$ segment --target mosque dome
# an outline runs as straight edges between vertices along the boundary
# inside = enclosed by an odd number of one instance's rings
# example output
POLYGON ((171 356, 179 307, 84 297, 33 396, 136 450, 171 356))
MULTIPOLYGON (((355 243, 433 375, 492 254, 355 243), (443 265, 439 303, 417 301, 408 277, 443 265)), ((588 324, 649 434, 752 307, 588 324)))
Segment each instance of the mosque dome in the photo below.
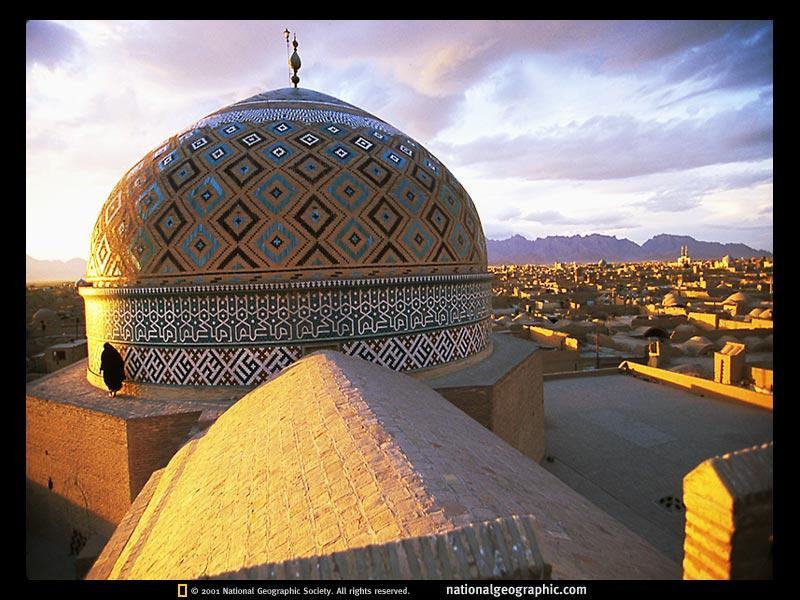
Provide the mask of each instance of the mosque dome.
POLYGON ((165 142, 144 157, 117 183, 102 209, 92 235, 86 278, 96 286, 185 286, 209 283, 244 283, 451 273, 486 272, 486 246, 480 222, 470 197, 448 169, 416 141, 380 119, 331 96, 304 89, 289 88, 263 93, 216 111, 165 142))
POLYGON ((103 342, 110 342, 122 351, 131 382, 207 385, 254 385, 314 348, 331 347, 400 370, 414 370, 464 358, 487 347, 491 294, 484 234, 472 200, 450 171, 421 144, 379 118, 336 98, 306 89, 286 88, 259 94, 212 113, 159 145, 124 175, 104 203, 92 232, 86 280, 92 285, 79 289, 86 302, 90 371, 96 373, 103 342))

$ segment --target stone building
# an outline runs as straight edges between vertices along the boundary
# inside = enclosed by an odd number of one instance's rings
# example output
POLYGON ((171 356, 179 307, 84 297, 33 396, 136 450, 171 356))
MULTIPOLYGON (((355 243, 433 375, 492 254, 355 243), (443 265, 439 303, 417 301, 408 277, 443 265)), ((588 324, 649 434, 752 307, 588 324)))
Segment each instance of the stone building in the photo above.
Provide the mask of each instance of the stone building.
POLYGON ((87 356, 87 342, 84 338, 68 342, 64 342, 53 345, 47 348, 43 354, 43 360, 45 372, 49 373, 54 372, 87 356))

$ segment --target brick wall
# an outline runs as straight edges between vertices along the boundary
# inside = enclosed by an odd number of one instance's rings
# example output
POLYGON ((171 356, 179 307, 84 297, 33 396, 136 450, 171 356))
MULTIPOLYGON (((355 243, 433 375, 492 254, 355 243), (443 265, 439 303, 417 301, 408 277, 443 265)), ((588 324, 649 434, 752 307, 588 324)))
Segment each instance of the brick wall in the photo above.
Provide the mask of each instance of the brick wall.
POLYGON ((580 355, 578 351, 564 350, 541 350, 543 370, 544 373, 555 373, 577 371, 580 361, 580 355))
POLYGON ((544 419, 542 365, 543 355, 551 351, 538 351, 530 355, 493 385, 446 388, 436 388, 436 391, 453 404, 515 448, 538 462, 544 457, 544 419))
POLYGON ((754 319, 749 322, 743 321, 738 321, 720 318, 718 324, 718 328, 722 330, 759 330, 772 329, 772 321, 768 320, 754 319))
POLYGON ((26 503, 27 527, 71 555, 77 555, 88 540, 94 537, 108 539, 153 471, 164 467, 187 438, 189 432, 201 415, 200 411, 128 419, 62 402, 46 401, 29 395, 26 399, 26 503))
POLYGON ((444 388, 436 389, 436 391, 461 410, 477 421, 487 429, 491 429, 492 419, 492 413, 491 386, 474 386, 472 387, 444 388))
POLYGON ((559 349, 563 349, 565 341, 569 336, 567 333, 556 331, 541 327, 533 326, 526 326, 525 328, 531 340, 548 347, 555 347, 559 349))
POLYGON ((545 442, 543 396, 542 362, 545 352, 541 351, 532 354, 494 385, 492 391, 492 424, 490 429, 509 444, 539 463, 544 456, 545 442))
POLYGON ((136 497, 153 472, 164 467, 188 437, 189 432, 198 420, 202 411, 181 413, 129 419, 126 421, 127 431, 130 502, 136 497))
POLYGON ((749 367, 750 377, 757 387, 771 392, 773 388, 773 369, 758 367, 749 367))
POLYGON ((126 427, 123 419, 70 405, 44 401, 28 396, 26 400, 26 437, 27 525, 46 537, 69 544, 75 530, 86 539, 93 534, 109 536, 130 505, 128 465, 126 443, 126 427))
POLYGON ((719 323, 719 315, 711 313, 704 313, 690 312, 687 316, 688 322, 701 326, 710 327, 716 329, 719 323))
POLYGON ((682 374, 658 368, 654 368, 628 361, 624 361, 618 366, 625 371, 631 371, 687 390, 694 394, 737 400, 771 410, 773 409, 773 395, 752 390, 737 386, 724 384, 702 378, 682 374))

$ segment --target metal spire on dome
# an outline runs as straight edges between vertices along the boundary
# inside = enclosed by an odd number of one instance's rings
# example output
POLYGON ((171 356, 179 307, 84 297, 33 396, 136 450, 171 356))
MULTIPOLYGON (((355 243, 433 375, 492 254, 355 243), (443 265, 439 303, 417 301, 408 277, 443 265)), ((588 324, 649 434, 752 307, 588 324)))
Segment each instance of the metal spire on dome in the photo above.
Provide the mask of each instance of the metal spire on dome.
MULTIPOLYGON (((292 43, 294 50, 288 60, 289 66, 293 73, 290 79, 296 89, 298 87, 299 79, 297 72, 301 67, 301 61, 297 51, 298 43, 296 39, 296 33, 294 36, 292 43)), ((284 32, 287 45, 287 56, 289 52, 289 37, 290 33, 287 27, 284 32)))

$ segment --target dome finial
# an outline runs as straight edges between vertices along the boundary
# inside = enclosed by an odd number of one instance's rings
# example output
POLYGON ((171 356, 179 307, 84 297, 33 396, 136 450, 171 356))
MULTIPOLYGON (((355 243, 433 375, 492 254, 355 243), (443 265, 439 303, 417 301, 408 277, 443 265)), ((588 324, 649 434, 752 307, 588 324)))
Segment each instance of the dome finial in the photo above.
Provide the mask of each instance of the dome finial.
MULTIPOLYGON (((294 34, 292 43, 294 50, 289 60, 289 65, 293 72, 292 76, 290 79, 296 89, 298 87, 299 79, 297 72, 301 66, 301 61, 297 51, 298 43, 296 39, 296 34, 294 34)), ((284 32, 287 44, 287 54, 288 52, 289 30, 287 28, 284 32)))

